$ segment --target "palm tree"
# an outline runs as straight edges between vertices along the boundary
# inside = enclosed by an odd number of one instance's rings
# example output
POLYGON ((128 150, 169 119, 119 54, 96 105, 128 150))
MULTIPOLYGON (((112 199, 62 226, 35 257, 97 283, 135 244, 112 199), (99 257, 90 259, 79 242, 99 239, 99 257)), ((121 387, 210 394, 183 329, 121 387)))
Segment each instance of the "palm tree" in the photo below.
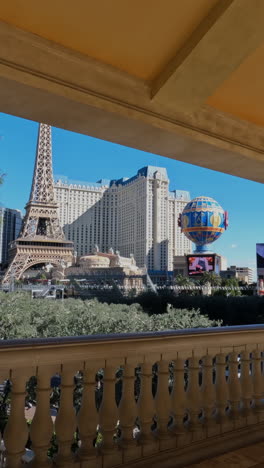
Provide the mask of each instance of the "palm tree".
POLYGON ((228 288, 227 293, 228 296, 241 296, 241 292, 239 288, 239 282, 237 278, 226 278, 222 280, 222 285, 228 288))
POLYGON ((181 274, 180 274, 176 276, 175 281, 175 285, 180 287, 180 294, 184 294, 191 295, 195 294, 194 288, 192 287, 196 284, 188 277, 184 276, 181 274))
POLYGON ((193 283, 189 278, 182 275, 183 274, 178 274, 175 279, 175 284, 179 286, 191 286, 193 283))
POLYGON ((222 282, 222 281, 221 277, 212 272, 204 272, 201 278, 200 277, 199 283, 202 285, 206 285, 204 284, 208 283, 212 286, 220 286, 222 282))
POLYGON ((228 287, 239 287, 239 282, 237 278, 223 278, 222 281, 222 285, 228 287))

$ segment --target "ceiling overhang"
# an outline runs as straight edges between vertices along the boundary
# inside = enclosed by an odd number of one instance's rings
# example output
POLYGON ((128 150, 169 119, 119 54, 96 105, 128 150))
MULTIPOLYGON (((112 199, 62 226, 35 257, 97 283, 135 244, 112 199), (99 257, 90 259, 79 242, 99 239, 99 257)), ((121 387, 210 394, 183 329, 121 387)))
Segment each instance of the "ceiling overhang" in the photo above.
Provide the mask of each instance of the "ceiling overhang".
MULTIPOLYGON (((264 182, 264 130, 262 125, 256 125, 253 118, 241 118, 238 112, 239 96, 230 106, 230 99, 221 100, 221 88, 225 92, 239 68, 249 60, 264 43, 264 30, 262 26, 264 14, 264 0, 214 0, 212 7, 176 53, 156 75, 150 79, 143 79, 137 68, 135 73, 131 73, 29 31, 18 28, 6 16, 0 25, 0 111, 82 133, 146 151, 257 181, 264 182)), ((203 0, 205 9, 207 0, 203 0)))

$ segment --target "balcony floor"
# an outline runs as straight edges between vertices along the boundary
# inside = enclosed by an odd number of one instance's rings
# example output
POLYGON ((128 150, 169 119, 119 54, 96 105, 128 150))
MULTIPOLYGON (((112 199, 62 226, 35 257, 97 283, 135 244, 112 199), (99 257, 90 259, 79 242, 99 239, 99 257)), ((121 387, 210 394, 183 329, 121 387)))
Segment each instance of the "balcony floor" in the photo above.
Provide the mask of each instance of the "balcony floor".
POLYGON ((245 447, 210 459, 208 459, 196 464, 189 465, 188 468, 264 468, 264 442, 263 442, 245 447))

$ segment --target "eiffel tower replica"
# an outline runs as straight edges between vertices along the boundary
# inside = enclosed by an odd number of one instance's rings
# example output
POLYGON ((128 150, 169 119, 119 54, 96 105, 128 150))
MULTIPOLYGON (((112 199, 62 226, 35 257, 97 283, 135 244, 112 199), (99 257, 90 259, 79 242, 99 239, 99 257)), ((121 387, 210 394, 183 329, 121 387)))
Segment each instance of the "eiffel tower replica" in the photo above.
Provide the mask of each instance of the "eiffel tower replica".
POLYGON ((11 280, 18 280, 27 269, 37 264, 51 264, 63 272, 65 267, 71 266, 73 259, 73 243, 66 240, 58 218, 58 205, 55 199, 53 180, 52 161, 51 128, 49 125, 41 123, 39 127, 38 141, 36 155, 34 173, 29 201, 25 207, 26 212, 21 231, 19 237, 10 245, 9 256, 9 266, 3 279, 3 283, 10 283, 11 280))

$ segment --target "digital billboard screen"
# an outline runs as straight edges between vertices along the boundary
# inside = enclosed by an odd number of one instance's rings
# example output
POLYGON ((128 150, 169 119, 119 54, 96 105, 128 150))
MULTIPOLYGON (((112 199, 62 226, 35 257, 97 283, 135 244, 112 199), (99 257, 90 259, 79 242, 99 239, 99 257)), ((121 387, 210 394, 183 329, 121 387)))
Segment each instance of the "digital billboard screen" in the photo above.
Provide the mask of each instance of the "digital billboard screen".
POLYGON ((257 263, 257 268, 264 268, 264 244, 256 244, 257 263))
POLYGON ((188 272, 189 276, 194 276, 201 275, 205 272, 212 272, 214 271, 215 263, 215 255, 211 255, 204 254, 204 255, 191 256, 191 255, 187 256, 188 272))
POLYGON ((257 273, 258 277, 264 275, 264 243, 258 244, 256 244, 256 248, 257 266, 257 273))

